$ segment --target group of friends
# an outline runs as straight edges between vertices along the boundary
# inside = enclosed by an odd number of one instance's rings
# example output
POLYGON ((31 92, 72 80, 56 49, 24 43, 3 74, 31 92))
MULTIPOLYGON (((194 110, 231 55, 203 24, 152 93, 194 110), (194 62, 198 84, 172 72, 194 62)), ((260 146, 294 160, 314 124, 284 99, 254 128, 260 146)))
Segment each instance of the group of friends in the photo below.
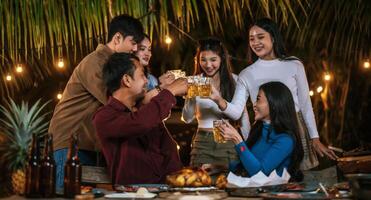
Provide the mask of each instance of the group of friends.
MULTIPOLYGON (((337 155, 320 142, 309 94, 309 89, 304 67, 299 59, 286 54, 282 37, 276 23, 267 18, 256 20, 249 29, 249 50, 255 62, 242 70, 239 75, 233 74, 228 52, 221 40, 212 36, 199 41, 194 66, 194 75, 201 75, 211 78, 212 91, 209 98, 186 98, 182 112, 182 119, 186 124, 196 119, 198 123, 197 132, 193 135, 190 165, 200 167, 206 170, 219 170, 238 172, 247 176, 252 176, 260 171, 267 175, 276 170, 280 176, 285 168, 296 182, 303 179, 302 171, 316 167, 319 163, 316 154, 334 159, 337 155), (219 128, 227 143, 215 143, 213 139, 213 120, 227 119, 219 128), (253 104, 254 122, 251 126, 246 104, 249 98, 253 104)), ((179 170, 183 167, 178 154, 176 143, 166 128, 164 122, 171 115, 171 110, 176 104, 176 96, 186 96, 188 85, 186 78, 176 78, 170 73, 163 74, 158 79, 149 72, 149 62, 152 56, 150 39, 143 31, 142 25, 139 20, 127 15, 121 15, 112 19, 108 28, 108 43, 99 44, 95 51, 86 56, 74 70, 64 90, 62 98, 56 107, 50 123, 49 132, 54 138, 54 155, 57 166, 57 189, 63 187, 63 167, 67 157, 69 138, 75 134, 79 141, 79 160, 84 165, 96 165, 105 161, 113 184, 164 183, 166 175, 179 170)))

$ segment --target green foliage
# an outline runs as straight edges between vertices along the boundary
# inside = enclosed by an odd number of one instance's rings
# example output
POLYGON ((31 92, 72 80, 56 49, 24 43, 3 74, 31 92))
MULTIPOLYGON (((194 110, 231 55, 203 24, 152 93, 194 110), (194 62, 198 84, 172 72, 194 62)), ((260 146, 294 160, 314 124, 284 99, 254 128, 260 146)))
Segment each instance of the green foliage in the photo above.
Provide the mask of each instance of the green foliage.
POLYGON ((33 134, 39 138, 44 136, 47 132, 49 121, 45 118, 51 113, 42 111, 49 102, 42 104, 40 99, 33 105, 29 107, 28 103, 22 101, 21 105, 17 105, 11 98, 6 107, 1 105, 0 106, 0 111, 4 118, 0 119, 1 126, 0 133, 2 140, 0 143, 0 164, 6 164, 9 170, 13 171, 19 169, 24 168, 32 139, 33 134))
POLYGON ((0 55, 1 61, 0 73, 2 77, 13 71, 14 64, 22 62, 32 75, 23 75, 13 79, 12 84, 3 79, 4 84, 0 84, 0 93, 10 96, 16 91, 31 87, 35 81, 42 80, 55 75, 55 64, 60 56, 69 62, 65 65, 72 68, 69 63, 74 63, 81 55, 85 55, 95 49, 97 42, 104 43, 106 39, 108 22, 115 16, 122 14, 128 14, 140 19, 144 26, 145 30, 150 36, 155 35, 159 38, 163 38, 170 33, 169 20, 186 32, 197 26, 201 20, 207 22, 207 27, 211 34, 224 33, 223 20, 229 20, 240 30, 245 29, 246 16, 251 16, 260 13, 265 16, 271 16, 276 19, 283 19, 282 23, 287 23, 288 19, 292 17, 297 21, 292 10, 293 5, 302 5, 305 0, 297 0, 293 2, 286 0, 267 1, 263 0, 250 1, 246 0, 158 0, 26 0, 1 0, 0 5, 0 25, 1 29, 0 38, 0 55), (201 19, 200 13, 204 13, 206 17, 201 19))

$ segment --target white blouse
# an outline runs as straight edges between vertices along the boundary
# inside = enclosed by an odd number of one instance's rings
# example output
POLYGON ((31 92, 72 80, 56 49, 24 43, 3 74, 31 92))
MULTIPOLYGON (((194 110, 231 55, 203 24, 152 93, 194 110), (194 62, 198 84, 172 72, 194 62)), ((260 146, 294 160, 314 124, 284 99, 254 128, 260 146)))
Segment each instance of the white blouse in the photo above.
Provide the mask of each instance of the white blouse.
POLYGON ((258 59, 255 63, 244 69, 239 75, 234 96, 231 103, 227 103, 227 108, 222 112, 232 119, 237 119, 241 116, 243 108, 244 108, 248 98, 250 96, 252 102, 255 103, 260 85, 272 81, 278 81, 283 83, 291 90, 295 104, 296 112, 301 111, 309 132, 311 139, 319 137, 315 121, 311 100, 309 94, 309 89, 304 67, 302 63, 298 60, 293 60, 285 61, 277 59, 271 60, 266 60, 258 59))
MULTIPOLYGON (((186 123, 191 123, 196 117, 198 124, 198 128, 213 128, 213 121, 221 119, 226 117, 215 102, 208 98, 204 98, 196 97, 197 98, 186 99, 182 112, 182 120, 186 123)), ((248 134, 250 130, 250 124, 248 114, 245 106, 242 106, 239 116, 243 113, 241 121, 241 132, 244 138, 247 139, 248 134)), ((233 74, 233 78, 237 81, 237 75, 233 74)), ((233 120, 239 119, 241 117, 237 117, 233 120)))

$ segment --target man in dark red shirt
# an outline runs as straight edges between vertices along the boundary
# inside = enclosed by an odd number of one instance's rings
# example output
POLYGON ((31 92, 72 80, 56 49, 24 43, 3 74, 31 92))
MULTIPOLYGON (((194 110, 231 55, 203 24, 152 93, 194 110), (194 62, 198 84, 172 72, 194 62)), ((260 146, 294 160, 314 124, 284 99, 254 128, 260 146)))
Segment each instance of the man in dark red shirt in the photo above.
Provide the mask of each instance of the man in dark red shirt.
POLYGON ((137 103, 145 97, 147 80, 144 69, 139 62, 138 58, 133 55, 125 53, 117 53, 112 55, 103 69, 103 79, 111 96, 109 98, 108 103, 97 111, 93 120, 94 125, 103 148, 103 152, 112 176, 113 183, 120 184, 157 183, 163 183, 167 174, 181 169, 182 165, 178 153, 175 142, 171 137, 164 125, 163 121, 169 116, 171 109, 176 103, 175 95, 184 95, 187 90, 187 81, 184 79, 178 79, 163 88, 157 88, 158 94, 153 97, 148 104, 142 105, 137 103))

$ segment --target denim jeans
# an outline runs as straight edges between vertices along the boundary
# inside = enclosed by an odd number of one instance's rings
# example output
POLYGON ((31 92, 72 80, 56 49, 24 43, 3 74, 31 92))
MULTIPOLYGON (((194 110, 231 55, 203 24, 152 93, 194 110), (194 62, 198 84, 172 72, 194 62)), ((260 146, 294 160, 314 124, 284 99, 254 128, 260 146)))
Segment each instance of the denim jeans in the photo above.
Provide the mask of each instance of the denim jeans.
MULTIPOLYGON (((65 148, 57 150, 54 153, 54 157, 56 164, 56 193, 59 194, 63 194, 64 174, 64 166, 67 159, 68 148, 65 148)), ((88 153, 88 151, 79 151, 78 154, 81 166, 82 165, 96 166, 96 156, 92 156, 95 152, 88 153)))

